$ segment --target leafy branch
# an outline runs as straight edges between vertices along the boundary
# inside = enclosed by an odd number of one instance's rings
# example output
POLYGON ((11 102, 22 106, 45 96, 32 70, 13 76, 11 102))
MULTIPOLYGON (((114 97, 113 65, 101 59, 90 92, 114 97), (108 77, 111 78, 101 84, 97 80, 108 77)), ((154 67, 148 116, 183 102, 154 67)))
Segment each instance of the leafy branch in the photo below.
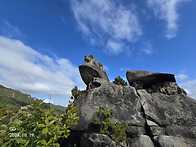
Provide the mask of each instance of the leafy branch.
POLYGON ((115 123, 110 119, 111 115, 112 117, 113 111, 112 109, 108 110, 105 110, 103 106, 99 107, 99 113, 94 116, 92 120, 93 122, 98 123, 101 125, 101 133, 104 134, 108 135, 117 145, 120 145, 120 143, 126 141, 126 135, 125 128, 129 125, 126 122, 122 121, 115 123))
POLYGON ((79 118, 77 114, 79 111, 78 107, 74 107, 72 102, 70 102, 67 108, 63 114, 55 114, 55 110, 52 107, 48 110, 44 109, 44 105, 42 100, 36 100, 34 104, 28 106, 28 109, 24 111, 23 110, 19 110, 11 119, 10 123, 8 124, 3 124, 0 129, 0 146, 4 147, 9 146, 30 146, 35 147, 33 146, 39 147, 43 146, 47 147, 50 146, 54 146, 58 147, 61 145, 57 142, 59 138, 67 138, 69 135, 70 131, 70 127, 73 125, 77 125, 77 122, 79 118))

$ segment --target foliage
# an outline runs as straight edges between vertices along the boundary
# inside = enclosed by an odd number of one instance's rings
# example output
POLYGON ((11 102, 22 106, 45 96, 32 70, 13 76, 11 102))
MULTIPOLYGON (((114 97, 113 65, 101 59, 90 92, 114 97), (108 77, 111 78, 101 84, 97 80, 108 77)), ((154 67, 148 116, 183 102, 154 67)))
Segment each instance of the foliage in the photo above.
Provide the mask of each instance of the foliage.
POLYGON ((78 107, 74 107, 72 102, 70 102, 67 108, 63 114, 55 114, 55 110, 51 107, 50 109, 44 109, 44 104, 42 100, 36 100, 34 104, 30 105, 28 105, 28 109, 26 110, 19 110, 16 114, 15 113, 11 119, 9 124, 3 124, 0 129, 0 146, 4 147, 9 146, 7 147, 18 146, 28 146, 35 147, 33 146, 39 147, 43 146, 47 147, 54 146, 60 146, 58 142, 59 137, 60 138, 66 138, 68 137, 70 132, 69 128, 73 125, 76 125, 79 118, 77 115, 78 111, 79 111, 78 107))
POLYGON ((117 145, 120 145, 120 143, 126 141, 126 137, 125 128, 128 126, 126 122, 122 121, 116 123, 112 122, 112 120, 110 118, 113 113, 113 112, 112 108, 111 110, 105 110, 104 107, 99 107, 99 112, 101 112, 97 114, 93 117, 92 121, 101 124, 101 133, 104 134, 105 134, 112 138, 113 142, 114 140, 117 145))
POLYGON ((72 94, 71 99, 72 99, 76 100, 82 93, 82 91, 78 90, 78 87, 76 85, 71 91, 72 94))
POLYGON ((126 82, 119 76, 115 78, 113 82, 115 84, 123 86, 127 86, 127 82, 126 82))
POLYGON ((12 112, 11 110, 7 110, 5 111, 2 109, 0 109, 0 121, 2 121, 7 117, 11 114, 9 113, 13 113, 12 112))

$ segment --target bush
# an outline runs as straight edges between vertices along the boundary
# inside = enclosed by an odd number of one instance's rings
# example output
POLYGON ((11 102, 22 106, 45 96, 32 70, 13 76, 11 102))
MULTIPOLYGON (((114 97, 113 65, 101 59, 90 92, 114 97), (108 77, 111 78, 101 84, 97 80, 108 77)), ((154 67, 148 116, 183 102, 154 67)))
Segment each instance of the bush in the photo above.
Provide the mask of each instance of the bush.
POLYGON ((118 77, 114 79, 113 83, 119 85, 123 86, 127 86, 127 82, 125 82, 119 75, 118 77))
POLYGON ((71 99, 72 99, 76 100, 82 93, 82 91, 78 90, 78 87, 76 85, 71 91, 72 94, 71 99))
POLYGON ((3 124, 0 129, 0 146, 4 147, 11 146, 9 147, 16 146, 24 146, 39 147, 43 146, 47 147, 52 146, 60 146, 58 142, 58 139, 62 137, 62 138, 66 138, 68 137, 70 132, 69 128, 73 125, 77 125, 77 122, 79 118, 80 117, 76 116, 79 110, 78 107, 73 107, 73 103, 71 101, 69 104, 64 114, 55 114, 54 111, 56 111, 52 107, 48 110, 44 109, 43 101, 41 100, 37 100, 36 99, 35 104, 29 105, 27 110, 23 111, 24 110, 19 110, 11 119, 9 124, 3 124))
POLYGON ((111 110, 105 110, 104 107, 99 107, 99 112, 101 112, 97 114, 93 117, 92 121, 97 123, 101 124, 101 133, 104 134, 108 135, 117 145, 120 145, 120 143, 126 141, 126 137, 125 128, 129 125, 126 122, 122 121, 115 123, 114 124, 110 118, 113 113, 113 112, 112 108, 111 110))

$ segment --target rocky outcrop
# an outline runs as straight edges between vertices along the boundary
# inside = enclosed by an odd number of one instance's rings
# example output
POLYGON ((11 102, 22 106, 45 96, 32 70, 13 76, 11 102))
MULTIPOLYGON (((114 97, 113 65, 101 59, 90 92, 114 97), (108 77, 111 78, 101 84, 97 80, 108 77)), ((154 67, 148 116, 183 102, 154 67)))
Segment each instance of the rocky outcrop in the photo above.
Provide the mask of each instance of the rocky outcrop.
POLYGON ((157 92, 153 93, 149 93, 144 89, 137 91, 140 98, 141 103, 146 118, 146 122, 153 138, 151 139, 157 140, 158 137, 158 141, 160 144, 160 136, 163 135, 167 135, 167 137, 163 137, 175 142, 176 142, 174 138, 174 137, 178 137, 183 138, 185 145, 187 142, 187 146, 196 146, 195 138, 196 138, 196 101, 190 98, 183 94, 168 95, 157 92))
POLYGON ((83 65, 80 65, 79 68, 80 73, 83 80, 86 85, 88 86, 90 82, 93 77, 98 77, 106 80, 109 81, 105 70, 103 66, 100 62, 96 61, 96 59, 91 55, 87 56, 86 55, 84 61, 83 65))
POLYGON ((125 86, 120 86, 112 83, 100 78, 93 78, 92 82, 89 85, 89 89, 79 99, 75 101, 75 105, 78 105, 80 109, 79 115, 80 117, 78 124, 76 128, 80 130, 85 130, 88 126, 90 124, 91 120, 96 112, 98 112, 99 108, 99 106, 103 106, 106 109, 113 109, 115 113, 113 115, 113 121, 125 120, 128 124, 130 124, 134 126, 139 126, 143 127, 144 125, 144 119, 142 115, 140 100, 135 89, 136 88, 125 86))
MULTIPOLYGON (((116 147, 115 143, 109 136, 100 133, 100 125, 92 122, 92 118, 99 112, 99 106, 102 106, 106 109, 113 109, 114 112, 111 118, 113 122, 124 121, 129 125, 126 129, 127 140, 120 145, 124 147, 196 147, 196 101, 185 94, 187 93, 175 83, 175 77, 171 74, 154 74, 150 72, 138 71, 134 71, 132 75, 127 74, 128 81, 135 79, 138 79, 146 85, 139 88, 132 86, 123 86, 117 85, 100 76, 89 74, 90 80, 86 82, 88 88, 83 93, 73 104, 79 106, 80 111, 78 115, 80 118, 77 126, 72 127, 72 132, 65 146, 72 146, 74 145, 82 147, 116 147), (166 78, 160 79, 159 78, 166 76, 166 78)), ((80 76, 84 77, 85 72, 82 71, 83 75, 80 76)))

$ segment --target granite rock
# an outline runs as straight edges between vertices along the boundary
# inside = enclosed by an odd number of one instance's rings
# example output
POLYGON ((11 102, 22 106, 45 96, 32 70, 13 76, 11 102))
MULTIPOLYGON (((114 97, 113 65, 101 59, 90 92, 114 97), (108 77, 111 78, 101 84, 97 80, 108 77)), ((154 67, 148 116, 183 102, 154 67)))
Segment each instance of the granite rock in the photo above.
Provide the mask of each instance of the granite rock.
POLYGON ((154 147, 154 145, 149 136, 145 135, 140 135, 139 137, 135 138, 130 141, 130 145, 128 146, 133 147, 154 147))
POLYGON ((102 78, 108 81, 109 81, 108 78, 108 77, 105 70, 103 66, 100 62, 96 61, 96 59, 91 55, 87 56, 86 55, 84 61, 83 65, 80 65, 79 68, 80 73, 83 80, 86 85, 88 86, 88 85, 93 77, 97 77, 102 78))
POLYGON ((155 73, 144 71, 128 70, 126 74, 127 79, 130 85, 131 86, 135 87, 137 89, 150 88, 152 85, 165 82, 176 82, 175 78, 173 74, 161 73, 155 73))
POLYGON ((134 87, 122 86, 109 82, 107 80, 99 78, 93 78, 91 82, 89 84, 89 89, 85 91, 83 95, 82 95, 76 100, 74 104, 78 106, 79 106, 80 110, 79 114, 80 118, 78 124, 75 129, 84 130, 87 128, 91 121, 91 120, 95 114, 99 111, 99 106, 103 106, 106 109, 112 109, 114 110, 114 114, 112 116, 112 120, 117 122, 118 121, 124 121, 131 125, 140 126, 144 127, 145 120, 144 120, 141 108, 140 100, 134 87))
POLYGON ((158 142, 160 145, 160 147, 189 147, 189 145, 185 143, 183 138, 170 136, 168 136, 162 135, 158 137, 158 142))
POLYGON ((110 138, 106 135, 102 134, 92 133, 93 134, 84 133, 82 137, 81 138, 81 143, 80 141, 81 146, 88 147, 115 147, 115 145, 114 141, 110 140, 112 139, 110 138))

